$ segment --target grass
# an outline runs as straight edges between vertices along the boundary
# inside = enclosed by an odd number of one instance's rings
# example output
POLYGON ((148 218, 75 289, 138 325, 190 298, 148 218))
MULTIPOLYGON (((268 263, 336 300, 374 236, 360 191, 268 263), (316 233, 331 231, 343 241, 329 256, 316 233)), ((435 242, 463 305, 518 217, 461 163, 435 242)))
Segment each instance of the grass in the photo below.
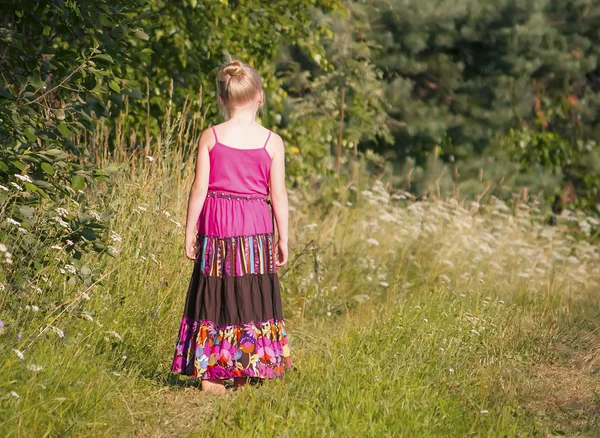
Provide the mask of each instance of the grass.
POLYGON ((10 437, 49 436, 221 436, 232 433, 257 436, 596 436, 600 433, 599 310, 600 253, 585 237, 595 219, 568 211, 556 227, 547 226, 535 200, 514 199, 510 204, 484 195, 477 202, 460 199, 413 199, 405 192, 390 193, 383 181, 371 181, 365 171, 347 187, 333 181, 314 191, 290 190, 291 263, 279 273, 294 367, 284 378, 220 397, 198 391, 196 381, 168 373, 192 265, 183 255, 182 224, 194 163, 177 155, 168 163, 115 156, 123 171, 89 198, 98 211, 114 208, 111 239, 118 257, 91 260, 93 285, 69 284, 59 270, 67 260, 58 252, 54 271, 35 280, 42 293, 24 295, 21 306, 9 309, 1 316, 6 326, 0 336, 0 435, 10 437))

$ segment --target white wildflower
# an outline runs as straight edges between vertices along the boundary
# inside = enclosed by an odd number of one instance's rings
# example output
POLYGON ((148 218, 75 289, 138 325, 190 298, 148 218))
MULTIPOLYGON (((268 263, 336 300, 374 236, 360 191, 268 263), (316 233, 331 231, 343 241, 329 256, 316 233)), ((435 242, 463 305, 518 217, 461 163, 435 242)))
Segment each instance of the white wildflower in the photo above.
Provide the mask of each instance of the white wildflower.
POLYGON ((43 370, 44 368, 43 366, 39 365, 32 364, 28 364, 26 368, 31 371, 35 372, 39 372, 43 370))
POLYGON ((479 412, 482 414, 488 414, 489 412, 488 410, 484 409, 483 409, 479 412))
POLYGON ((7 246, 4 244, 0 243, 0 252, 7 252, 8 250, 7 246))
POLYGON ((67 242, 67 243, 69 246, 73 246, 74 244, 74 242, 68 239, 67 242))
POLYGON ((16 175, 14 176, 22 181, 31 183, 32 182, 31 178, 27 175, 14 174, 16 175))
POLYGON ((11 186, 12 185, 19 190, 21 190, 22 192, 23 188, 21 186, 14 182, 10 182, 11 186))
POLYGON ((151 156, 146 156, 147 159, 151 162, 155 161, 155 158, 151 156))
POLYGON ((13 349, 13 352, 18 356, 20 360, 24 360, 25 358, 24 353, 19 350, 15 349, 13 349))
POLYGON ((52 249, 62 250, 62 247, 60 245, 54 244, 56 245, 51 246, 52 249))
POLYGON ((446 276, 448 275, 442 274, 441 273, 440 278, 444 283, 450 283, 451 281, 450 277, 446 276))
POLYGON ((66 270, 73 274, 76 274, 77 272, 77 271, 76 267, 70 264, 66 264, 65 267, 66 270))
POLYGON ((60 338, 64 338, 64 331, 55 326, 49 325, 48 327, 56 333, 59 337, 60 338))
POLYGON ((97 212, 92 210, 92 211, 89 212, 89 213, 95 220, 100 221, 101 221, 101 217, 100 216, 97 212))
POLYGON ((113 231, 111 231, 111 239, 112 241, 121 243, 122 241, 122 239, 120 235, 113 231))
POLYGON ((90 296, 85 292, 82 292, 80 296, 84 299, 88 301, 90 300, 90 296))
POLYGON ((117 332, 113 330, 109 331, 107 333, 115 337, 121 341, 123 341, 123 340, 120 334, 117 332))
POLYGON ((57 216, 57 217, 54 218, 62 227, 67 228, 70 226, 61 218, 57 216))
POLYGON ((383 287, 387 287, 390 285, 387 282, 383 281, 378 284, 381 284, 379 285, 383 287))
POLYGON ((9 190, 6 186, 2 185, 0 185, 0 189, 5 191, 8 192, 9 190))
POLYGON ((21 234, 28 234, 28 231, 24 228, 23 227, 19 227, 18 230, 21 234))
POLYGON ((12 391, 8 394, 11 394, 9 395, 15 398, 18 399, 20 398, 19 394, 15 391, 12 391))
POLYGON ((66 216, 68 215, 68 211, 65 209, 61 207, 59 207, 55 209, 55 210, 58 214, 62 216, 66 216))
POLYGON ((378 246, 380 243, 376 239, 372 238, 368 238, 366 241, 366 243, 372 246, 378 246))
POLYGON ((454 374, 454 369, 453 368, 449 368, 449 370, 448 370, 450 374, 454 374))
POLYGON ((11 224, 19 226, 22 225, 19 222, 9 217, 9 218, 6 219, 9 224, 11 224))

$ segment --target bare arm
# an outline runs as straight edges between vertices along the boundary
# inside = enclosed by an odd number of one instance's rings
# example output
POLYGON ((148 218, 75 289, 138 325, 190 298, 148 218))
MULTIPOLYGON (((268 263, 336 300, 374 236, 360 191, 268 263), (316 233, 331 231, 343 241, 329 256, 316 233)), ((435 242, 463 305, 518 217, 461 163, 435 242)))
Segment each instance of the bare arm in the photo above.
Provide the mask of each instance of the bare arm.
POLYGON ((187 212, 185 236, 185 248, 186 256, 191 260, 195 260, 196 254, 196 250, 195 246, 197 231, 197 222, 207 194, 210 169, 210 164, 208 150, 208 146, 213 143, 214 139, 213 135, 210 131, 210 129, 206 129, 202 134, 199 141, 196 165, 195 175, 189 195, 187 212))
POLYGON ((274 216, 276 220, 278 235, 278 249, 279 253, 278 258, 279 260, 277 266, 283 266, 287 261, 288 225, 288 214, 289 216, 287 191, 285 185, 285 151, 282 139, 279 135, 275 135, 273 141, 274 154, 270 170, 270 191, 274 216))

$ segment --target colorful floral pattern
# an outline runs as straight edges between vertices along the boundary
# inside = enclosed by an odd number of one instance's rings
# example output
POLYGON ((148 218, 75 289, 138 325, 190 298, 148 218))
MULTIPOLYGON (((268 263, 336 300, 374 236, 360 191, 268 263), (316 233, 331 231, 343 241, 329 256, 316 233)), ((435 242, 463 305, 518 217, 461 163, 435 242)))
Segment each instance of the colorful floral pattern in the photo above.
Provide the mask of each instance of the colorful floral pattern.
POLYGON ((273 378, 283 376, 284 370, 291 367, 290 353, 284 321, 278 320, 259 321, 236 325, 217 326, 211 321, 200 321, 183 318, 181 325, 172 367, 172 371, 205 379, 227 379, 235 377, 273 378))
POLYGON ((274 244, 272 234, 254 234, 256 235, 228 237, 223 238, 212 236, 197 236, 198 256, 197 263, 201 263, 201 271, 204 275, 217 276, 240 276, 248 274, 276 273, 274 244))

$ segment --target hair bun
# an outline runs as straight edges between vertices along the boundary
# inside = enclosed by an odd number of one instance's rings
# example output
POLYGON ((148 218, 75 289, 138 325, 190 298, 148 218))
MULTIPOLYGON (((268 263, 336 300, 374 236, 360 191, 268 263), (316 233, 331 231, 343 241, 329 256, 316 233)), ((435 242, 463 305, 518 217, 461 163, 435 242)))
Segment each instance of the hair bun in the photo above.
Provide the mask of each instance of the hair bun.
POLYGON ((243 72, 243 66, 241 62, 237 60, 234 60, 229 63, 223 68, 223 72, 233 77, 233 76, 237 76, 242 74, 243 72))

